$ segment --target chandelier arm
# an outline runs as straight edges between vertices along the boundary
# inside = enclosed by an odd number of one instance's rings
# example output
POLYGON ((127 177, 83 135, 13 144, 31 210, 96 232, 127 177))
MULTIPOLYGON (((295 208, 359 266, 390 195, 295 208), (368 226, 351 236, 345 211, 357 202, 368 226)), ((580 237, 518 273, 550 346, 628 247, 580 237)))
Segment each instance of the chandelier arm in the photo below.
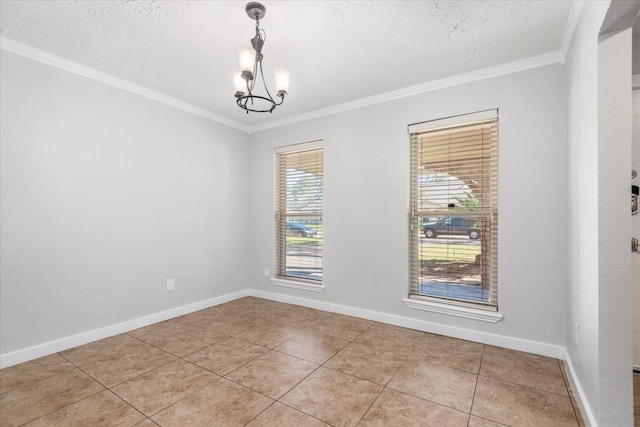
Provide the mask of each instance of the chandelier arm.
POLYGON ((252 96, 252 84, 251 86, 248 80, 246 81, 247 91, 247 92, 249 96, 252 96))
POLYGON ((262 62, 260 62, 260 76, 262 79, 263 85, 267 95, 271 101, 275 104, 275 102, 267 87, 265 78, 264 78, 262 66, 262 62))
POLYGON ((251 81, 251 83, 247 82, 248 92, 249 95, 252 95, 253 90, 258 76, 257 75, 257 66, 259 61, 257 57, 254 61, 253 70, 253 76, 255 76, 251 81))
POLYGON ((248 115, 249 111, 246 106, 247 100, 248 102, 248 97, 241 97, 237 99, 237 105, 242 108, 246 110, 246 111, 248 115))
POLYGON ((284 101, 285 93, 281 93, 277 95, 280 99, 280 102, 279 103, 275 103, 276 107, 277 106, 281 105, 284 101))

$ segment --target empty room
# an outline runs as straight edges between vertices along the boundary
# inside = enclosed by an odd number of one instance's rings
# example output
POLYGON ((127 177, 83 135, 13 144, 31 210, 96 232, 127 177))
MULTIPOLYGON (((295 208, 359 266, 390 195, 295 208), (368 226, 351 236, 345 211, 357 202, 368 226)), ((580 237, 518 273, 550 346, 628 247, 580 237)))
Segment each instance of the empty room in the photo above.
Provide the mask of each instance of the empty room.
POLYGON ((0 426, 13 426, 571 426, 640 426, 640 256, 637 252, 640 149, 640 24, 634 27, 640 1, 344 1, 0 0, 0 426))

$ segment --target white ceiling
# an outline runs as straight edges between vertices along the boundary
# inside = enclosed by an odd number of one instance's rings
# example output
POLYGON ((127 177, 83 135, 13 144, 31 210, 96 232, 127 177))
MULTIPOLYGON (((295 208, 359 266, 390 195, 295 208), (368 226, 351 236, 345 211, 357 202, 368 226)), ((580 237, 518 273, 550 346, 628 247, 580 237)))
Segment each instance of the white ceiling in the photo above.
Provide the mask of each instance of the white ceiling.
POLYGON ((571 5, 569 1, 278 1, 263 1, 268 11, 260 26, 266 30, 267 38, 263 51, 265 74, 269 87, 275 89, 273 70, 277 67, 290 68, 291 82, 285 103, 271 114, 246 113, 235 105, 232 72, 238 68, 238 47, 249 44, 256 24, 245 15, 245 1, 165 1, 161 0, 71 1, 1 0, 0 5, 0 31, 2 36, 178 99, 244 125, 253 126, 436 80, 560 50, 571 5))

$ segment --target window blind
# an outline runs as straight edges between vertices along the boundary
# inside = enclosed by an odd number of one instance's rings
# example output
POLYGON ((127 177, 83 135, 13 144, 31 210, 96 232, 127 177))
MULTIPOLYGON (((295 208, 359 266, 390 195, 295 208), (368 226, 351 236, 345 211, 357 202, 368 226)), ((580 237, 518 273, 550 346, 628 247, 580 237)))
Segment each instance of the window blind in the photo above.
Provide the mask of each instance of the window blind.
POLYGON ((498 122, 497 109, 483 112, 413 125, 409 127, 410 139, 410 297, 475 307, 497 310, 498 302, 498 122))
POLYGON ((323 232, 322 216, 323 210, 323 150, 321 141, 314 142, 276 149, 276 271, 278 277, 297 280, 318 282, 322 280, 323 232))

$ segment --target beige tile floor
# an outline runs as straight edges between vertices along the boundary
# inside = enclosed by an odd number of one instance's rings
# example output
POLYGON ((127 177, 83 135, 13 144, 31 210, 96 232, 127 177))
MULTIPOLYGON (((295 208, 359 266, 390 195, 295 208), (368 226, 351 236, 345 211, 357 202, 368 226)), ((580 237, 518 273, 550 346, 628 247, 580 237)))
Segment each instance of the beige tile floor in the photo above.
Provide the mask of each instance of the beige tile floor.
MULTIPOLYGON (((0 370, 0 426, 8 426, 221 426, 517 426, 577 426, 583 424, 564 375, 563 364, 557 360, 302 307, 249 297, 0 370)), ((635 387, 640 387, 640 380, 634 378, 635 387)), ((636 415, 640 408, 636 399, 636 415)))

